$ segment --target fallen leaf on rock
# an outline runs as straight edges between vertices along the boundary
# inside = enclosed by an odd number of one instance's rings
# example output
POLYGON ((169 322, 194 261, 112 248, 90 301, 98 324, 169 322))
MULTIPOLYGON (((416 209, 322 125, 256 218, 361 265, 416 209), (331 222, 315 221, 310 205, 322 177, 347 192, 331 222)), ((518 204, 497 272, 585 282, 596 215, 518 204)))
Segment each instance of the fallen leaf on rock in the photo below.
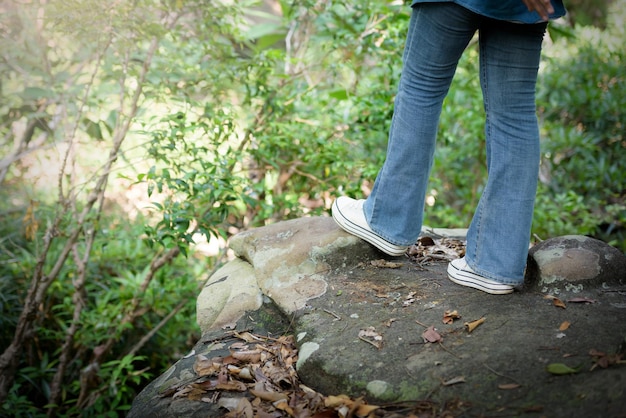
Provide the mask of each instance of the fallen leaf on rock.
POLYGON ((281 400, 289 399, 287 395, 283 393, 263 390, 259 390, 251 389, 250 392, 253 395, 265 401, 274 402, 281 400))
POLYGON ((234 380, 222 383, 217 380, 209 380, 203 382, 197 383, 193 383, 192 387, 206 391, 221 390, 228 391, 243 392, 248 389, 246 385, 242 382, 237 380, 234 380))
POLYGON ((229 412, 223 416, 229 418, 229 417, 246 418, 253 418, 254 416, 253 409, 251 404, 248 399, 244 397, 238 398, 219 398, 218 405, 228 410, 229 412))
POLYGON ((325 406, 335 409, 339 414, 341 416, 347 416, 346 412, 351 411, 358 417, 366 417, 371 416, 373 412, 379 408, 379 406, 366 404, 362 398, 352 399, 344 394, 335 396, 335 395, 327 396, 324 402, 325 406))
POLYGON ((391 326, 393 322, 397 321, 397 318, 390 318, 389 320, 385 321, 384 325, 388 327, 392 327, 391 326))
POLYGON ((374 405, 360 404, 357 409, 355 414, 359 417, 366 417, 371 416, 373 412, 380 408, 379 407, 379 406, 374 405))
POLYGON ((344 405, 348 402, 352 402, 351 398, 346 395, 341 394, 343 395, 331 395, 327 396, 324 402, 325 406, 333 408, 335 408, 339 406, 344 405))
POLYGON ((567 302, 570 303, 579 303, 590 304, 597 303, 597 300, 592 299, 583 297, 575 297, 577 298, 568 299, 567 302))
POLYGON ((594 363, 590 370, 591 371, 598 367, 605 368, 613 365, 622 364, 626 364, 626 360, 622 360, 622 353, 609 354, 593 349, 588 353, 593 358, 594 363))
POLYGON ((206 392, 203 388, 193 387, 192 387, 190 391, 185 395, 186 398, 195 401, 201 401, 202 398, 206 396, 206 392))
POLYGON ((383 259, 378 259, 380 260, 373 260, 369 263, 373 266, 379 268, 386 268, 395 269, 400 268, 404 265, 401 263, 388 261, 383 259))
POLYGON ((252 381, 255 378, 253 377, 249 367, 246 367, 240 368, 236 366, 232 365, 228 365, 227 368, 229 374, 236 376, 241 379, 252 381))
POLYGON ((442 341, 442 336, 435 330, 434 326, 430 326, 422 333, 422 337, 424 341, 425 342, 429 342, 434 343, 442 341))
POLYGON ((289 416, 294 416, 294 412, 293 410, 285 400, 281 400, 273 403, 274 407, 278 410, 286 412, 289 416))
POLYGON ((262 355, 261 350, 258 349, 254 350, 243 350, 235 351, 231 352, 231 356, 236 359, 244 362, 251 363, 257 363, 261 361, 262 355))
POLYGON ((563 321, 559 327, 559 331, 563 331, 567 330, 570 326, 572 324, 568 321, 563 321))
POLYGON ((544 299, 548 299, 553 301, 553 305, 560 308, 566 309, 566 306, 564 302, 558 298, 552 295, 548 295, 544 296, 544 299))
POLYGON ((464 326, 467 327, 468 333, 470 333, 480 325, 485 322, 485 317, 481 317, 480 319, 465 323, 464 326))
POLYGON ((465 383, 465 379, 464 376, 460 376, 453 378, 443 382, 442 383, 443 386, 449 386, 460 383, 465 383))
POLYGON ((263 370, 265 375, 276 385, 281 388, 285 389, 290 388, 294 386, 294 381, 293 376, 290 372, 294 368, 285 368, 278 364, 273 363, 275 362, 267 361, 263 366, 263 370))
POLYGON ((506 384, 499 384, 498 387, 499 389, 504 390, 511 390, 516 389, 521 387, 521 385, 516 383, 510 383, 506 384))
POLYGON ((374 327, 371 326, 365 329, 361 329, 358 334, 358 338, 370 344, 379 349, 382 348, 383 343, 383 339, 382 335, 377 332, 374 327))
POLYGON ((249 332, 245 331, 246 332, 237 333, 239 332, 234 332, 234 336, 248 343, 254 342, 258 342, 263 341, 263 339, 254 335, 249 332))
POLYGON ((198 376, 210 376, 218 373, 223 363, 223 359, 219 357, 215 357, 210 359, 205 356, 201 354, 196 356, 196 360, 194 363, 193 368, 195 372, 198 376))
POLYGON ((403 302, 403 307, 406 307, 412 304, 417 300, 414 296, 418 293, 414 291, 408 294, 403 302))
POLYGON ((457 310, 449 311, 451 310, 447 310, 444 312, 443 319, 443 323, 448 324, 449 324, 453 323, 455 319, 460 319, 461 315, 458 314, 457 310))
MULTIPOLYGON (((369 405, 361 398, 353 399, 345 395, 333 396, 325 396, 307 387, 299 381, 295 367, 298 358, 298 354, 294 335, 273 338, 249 334, 241 332, 239 342, 220 343, 223 350, 228 345, 232 355, 209 358, 210 354, 195 356, 194 370, 203 374, 198 374, 195 380, 176 383, 161 392, 158 396, 216 404, 228 411, 222 416, 234 418, 274 418, 281 417, 304 418, 342 418, 353 417, 366 418, 396 416, 396 405, 384 406, 369 405), (261 353, 260 363, 251 363, 257 356, 249 356, 250 352, 261 353)), ((402 416, 412 417, 431 416, 434 411, 438 411, 440 416, 454 416, 446 414, 448 406, 440 406, 429 401, 423 404, 424 408, 418 408, 402 416), (427 411, 428 415, 420 414, 427 411)), ((372 326, 364 330, 363 338, 382 343, 382 336, 372 326)), ((229 341, 235 333, 230 333, 219 341, 229 341)), ((449 380, 446 384, 460 383, 459 378, 449 380)), ((437 337, 433 326, 429 330, 437 337)))
POLYGON ((552 363, 546 366, 546 370, 550 373, 556 375, 565 375, 578 373, 580 371, 580 367, 573 368, 562 363, 552 363))

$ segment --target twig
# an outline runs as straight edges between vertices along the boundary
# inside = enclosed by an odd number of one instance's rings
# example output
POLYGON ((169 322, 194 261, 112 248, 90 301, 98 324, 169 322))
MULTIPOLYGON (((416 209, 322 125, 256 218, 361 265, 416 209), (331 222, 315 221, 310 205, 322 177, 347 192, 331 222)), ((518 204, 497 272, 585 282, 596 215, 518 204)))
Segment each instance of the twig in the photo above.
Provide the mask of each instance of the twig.
POLYGON ((358 338, 363 341, 370 344, 378 349, 382 348, 376 343, 365 338, 361 336, 358 337, 358 338))
POLYGON ((127 355, 133 357, 164 325, 166 325, 169 320, 184 308, 188 301, 189 300, 183 300, 171 311, 163 318, 162 318, 160 322, 138 341, 128 353, 127 355))
POLYGON ((439 343, 438 343, 440 347, 450 354, 459 359, 461 359, 462 358, 450 350, 445 347, 440 341, 439 343))
POLYGON ((325 309, 323 309, 323 311, 333 316, 338 320, 341 320, 342 318, 340 316, 333 312, 329 310, 325 309))
POLYGON ((501 377, 506 378, 521 386, 521 384, 515 379, 509 376, 505 375, 502 374, 496 371, 484 363, 482 363, 483 366, 496 375, 501 377))

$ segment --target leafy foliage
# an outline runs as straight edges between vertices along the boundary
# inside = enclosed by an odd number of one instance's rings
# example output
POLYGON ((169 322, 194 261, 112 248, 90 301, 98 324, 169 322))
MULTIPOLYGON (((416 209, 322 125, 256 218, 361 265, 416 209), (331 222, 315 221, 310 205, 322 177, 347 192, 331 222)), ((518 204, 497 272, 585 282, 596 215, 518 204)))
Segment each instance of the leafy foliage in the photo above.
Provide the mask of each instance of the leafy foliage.
POLYGON ((560 39, 553 47, 560 54, 547 58, 538 97, 541 109, 545 139, 543 146, 542 184, 539 192, 536 228, 539 234, 548 236, 561 235, 574 232, 602 237, 626 250, 626 235, 624 229, 626 222, 626 173, 623 169, 626 152, 626 139, 623 134, 626 120, 623 110, 626 105, 626 73, 624 69, 626 57, 622 46, 625 38, 622 26, 615 26, 604 32, 594 28, 584 28, 577 31, 576 43, 560 39))

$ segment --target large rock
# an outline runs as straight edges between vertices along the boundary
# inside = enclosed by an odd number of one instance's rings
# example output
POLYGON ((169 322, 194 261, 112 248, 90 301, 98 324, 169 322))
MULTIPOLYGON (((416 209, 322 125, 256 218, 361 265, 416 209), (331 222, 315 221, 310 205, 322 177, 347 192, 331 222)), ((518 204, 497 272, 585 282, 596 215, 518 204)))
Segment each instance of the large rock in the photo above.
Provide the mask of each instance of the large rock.
MULTIPOLYGON (((614 354, 626 336, 626 298, 618 285, 624 279, 618 263, 613 279, 584 273, 597 270, 579 262, 587 248, 554 248, 554 258, 542 257, 539 246, 530 258, 542 261, 540 286, 560 284, 583 285, 574 301, 562 298, 568 309, 554 306, 553 301, 534 291, 495 296, 456 285, 447 279, 445 262, 417 263, 405 257, 387 259, 367 244, 341 231, 330 218, 306 218, 281 223, 239 234, 230 244, 238 257, 210 277, 198 301, 198 317, 203 325, 203 336, 192 353, 152 383, 137 398, 128 417, 222 416, 217 405, 169 395, 171 388, 198 380, 192 367, 195 356, 203 354, 209 357, 228 352, 235 331, 249 330, 254 333, 276 335, 284 332, 296 336, 299 353, 296 369, 302 383, 326 395, 346 394, 354 398, 363 397, 372 403, 403 403, 408 413, 417 400, 430 405, 456 405, 465 417, 500 414, 519 415, 539 409, 544 416, 619 416, 626 408, 625 368, 616 365, 591 371, 590 350, 614 354), (560 376, 546 372, 547 365, 562 363, 580 371, 574 375, 560 376), (548 272, 579 272, 579 277, 545 282, 548 272), (443 340, 431 343, 425 336, 425 328, 432 326, 443 340), (463 318, 444 324, 445 312, 455 310, 463 318), (470 333, 464 323, 484 318, 484 322, 470 333), (557 259, 563 262, 560 268, 549 267, 557 259)), ((600 273, 608 271, 600 256, 583 258, 600 266, 600 273)), ((620 260, 617 255, 603 259, 620 260)))
POLYGON ((617 249, 599 240, 576 234, 548 239, 532 247, 529 252, 529 259, 526 278, 528 285, 542 292, 557 294, 564 291, 573 293, 577 293, 586 288, 595 288, 604 285, 626 284, 626 255, 617 249))
POLYGON ((331 218, 315 217, 286 221, 241 233, 232 238, 229 245, 237 257, 216 272, 209 278, 197 300, 197 319, 203 333, 233 324, 247 312, 258 308, 264 296, 269 298, 287 315, 304 308, 309 300, 322 296, 327 290, 329 275, 348 260, 364 259, 377 253, 374 249, 357 238, 340 230, 331 218))

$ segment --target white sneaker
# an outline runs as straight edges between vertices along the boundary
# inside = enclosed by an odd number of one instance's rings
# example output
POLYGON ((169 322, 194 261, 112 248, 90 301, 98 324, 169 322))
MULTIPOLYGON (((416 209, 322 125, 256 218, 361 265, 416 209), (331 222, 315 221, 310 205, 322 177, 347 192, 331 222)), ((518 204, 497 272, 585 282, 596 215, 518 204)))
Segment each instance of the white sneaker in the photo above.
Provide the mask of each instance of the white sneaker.
POLYGON ((514 285, 505 284, 486 278, 474 272, 468 265, 464 257, 450 262, 447 269, 449 279, 455 283, 480 290, 490 294, 505 294, 512 293, 514 289, 514 285))
POLYGON ((399 256, 404 254, 407 250, 409 246, 401 246, 390 243, 376 234, 369 226, 365 218, 363 207, 365 200, 356 200, 345 196, 341 196, 334 201, 332 208, 332 217, 339 226, 347 232, 356 236, 375 246, 379 250, 391 256, 399 256))

